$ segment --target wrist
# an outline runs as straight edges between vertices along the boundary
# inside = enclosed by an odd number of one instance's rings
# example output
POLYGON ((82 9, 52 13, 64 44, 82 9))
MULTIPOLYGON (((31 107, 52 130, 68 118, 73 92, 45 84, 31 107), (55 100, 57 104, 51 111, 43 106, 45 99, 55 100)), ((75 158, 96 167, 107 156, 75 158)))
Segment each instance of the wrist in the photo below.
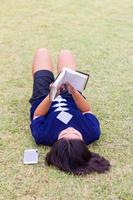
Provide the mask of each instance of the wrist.
POLYGON ((49 103, 50 106, 52 102, 50 94, 50 92, 47 96, 49 103))
POLYGON ((79 93, 77 90, 75 90, 71 93, 73 97, 77 96, 79 93))

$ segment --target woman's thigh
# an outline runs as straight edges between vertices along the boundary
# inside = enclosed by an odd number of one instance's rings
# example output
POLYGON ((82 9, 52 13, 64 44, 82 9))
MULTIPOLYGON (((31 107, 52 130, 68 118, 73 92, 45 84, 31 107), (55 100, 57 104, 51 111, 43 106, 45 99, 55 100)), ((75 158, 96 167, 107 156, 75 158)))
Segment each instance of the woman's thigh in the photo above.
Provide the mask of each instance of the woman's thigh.
POLYGON ((49 51, 45 48, 40 48, 38 49, 37 49, 34 56, 33 56, 32 71, 33 76, 34 74, 34 73, 40 70, 46 70, 53 71, 53 67, 51 57, 49 51))
POLYGON ((52 70, 52 63, 50 55, 47 49, 43 48, 41 48, 37 50, 33 58, 32 70, 33 76, 33 91, 32 96, 29 101, 32 105, 38 98, 45 97, 47 96, 49 92, 49 88, 50 84, 54 81, 54 76, 52 70))
POLYGON ((63 50, 59 53, 57 63, 57 70, 59 74, 61 72, 63 67, 72 68, 70 69, 76 70, 76 62, 74 57, 71 51, 69 50, 63 50))

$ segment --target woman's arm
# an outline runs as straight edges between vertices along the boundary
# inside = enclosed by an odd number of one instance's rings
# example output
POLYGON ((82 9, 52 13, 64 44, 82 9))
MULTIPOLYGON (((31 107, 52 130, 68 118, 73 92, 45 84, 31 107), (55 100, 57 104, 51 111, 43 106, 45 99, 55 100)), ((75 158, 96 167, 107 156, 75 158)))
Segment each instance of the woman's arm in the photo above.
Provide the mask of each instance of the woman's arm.
MULTIPOLYGON (((66 83, 67 88, 68 92, 72 94, 74 100, 79 110, 83 113, 88 112, 92 112, 91 106, 90 105, 80 93, 69 83, 66 83)), ((46 98, 42 101, 36 109, 34 113, 33 119, 34 119, 39 116, 46 115, 50 107, 51 103, 50 99, 50 95, 48 94, 46 98)), ((64 85, 60 86, 63 87, 63 86, 64 85)))
POLYGON ((66 83, 67 88, 68 92, 72 94, 74 100, 78 108, 82 113, 87 112, 92 112, 91 106, 81 94, 69 83, 66 83))
POLYGON ((88 112, 92 112, 91 106, 90 105, 82 95, 77 91, 73 92, 75 93, 72 93, 73 98, 79 110, 83 113, 88 112))
POLYGON ((39 105, 36 109, 34 113, 33 119, 34 119, 39 116, 46 115, 50 107, 51 103, 49 96, 48 94, 46 97, 39 105))

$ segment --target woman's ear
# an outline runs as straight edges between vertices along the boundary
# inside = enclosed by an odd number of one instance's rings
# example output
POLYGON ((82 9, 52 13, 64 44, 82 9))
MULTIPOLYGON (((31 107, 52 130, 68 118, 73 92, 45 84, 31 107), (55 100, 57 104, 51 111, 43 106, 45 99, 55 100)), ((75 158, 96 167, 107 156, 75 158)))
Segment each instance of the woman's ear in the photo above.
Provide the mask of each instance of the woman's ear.
POLYGON ((110 167, 110 164, 108 160, 107 160, 103 157, 98 154, 91 152, 91 155, 88 163, 88 167, 89 167, 91 171, 101 173, 105 173, 103 172, 109 171, 110 167))

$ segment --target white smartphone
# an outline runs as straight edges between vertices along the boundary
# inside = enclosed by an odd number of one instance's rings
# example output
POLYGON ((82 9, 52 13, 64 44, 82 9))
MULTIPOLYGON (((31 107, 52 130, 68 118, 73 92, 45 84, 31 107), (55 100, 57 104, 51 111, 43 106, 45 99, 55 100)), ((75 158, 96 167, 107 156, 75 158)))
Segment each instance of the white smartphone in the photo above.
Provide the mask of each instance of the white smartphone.
POLYGON ((38 163, 38 149, 28 149, 24 151, 23 163, 26 164, 34 164, 38 163))

